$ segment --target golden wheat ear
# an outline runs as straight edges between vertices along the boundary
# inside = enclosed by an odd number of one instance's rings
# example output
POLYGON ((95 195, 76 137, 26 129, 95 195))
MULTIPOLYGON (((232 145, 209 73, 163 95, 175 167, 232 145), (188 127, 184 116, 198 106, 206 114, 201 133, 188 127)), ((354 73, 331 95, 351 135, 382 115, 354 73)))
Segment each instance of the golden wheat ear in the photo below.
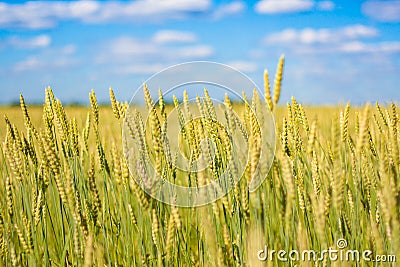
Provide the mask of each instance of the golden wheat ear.
POLYGON ((273 111, 274 105, 272 99, 270 86, 268 70, 265 70, 264 73, 264 91, 265 103, 267 103, 270 110, 273 111))
POLYGON ((121 115, 120 106, 120 105, 118 101, 116 100, 114 92, 112 88, 110 86, 109 91, 110 99, 113 112, 116 119, 119 120, 121 118, 120 113, 121 115))
POLYGON ((274 91, 273 102, 275 106, 276 106, 280 98, 281 88, 283 76, 283 74, 285 59, 284 55, 281 55, 278 65, 277 70, 275 77, 274 84, 274 91))

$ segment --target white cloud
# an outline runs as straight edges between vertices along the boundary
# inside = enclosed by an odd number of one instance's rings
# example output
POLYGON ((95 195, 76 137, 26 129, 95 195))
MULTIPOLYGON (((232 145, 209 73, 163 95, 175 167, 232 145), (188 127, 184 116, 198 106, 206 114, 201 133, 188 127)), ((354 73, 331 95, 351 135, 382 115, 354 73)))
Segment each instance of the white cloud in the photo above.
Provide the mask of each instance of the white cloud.
POLYGON ((400 51, 400 42, 383 42, 379 44, 379 49, 381 52, 394 53, 399 53, 400 51))
POLYGON ((166 47, 161 44, 153 42, 150 40, 140 40, 129 37, 122 37, 118 38, 110 44, 110 49, 107 53, 107 60, 124 61, 128 61, 132 59, 141 60, 160 60, 173 59, 196 60, 205 58, 213 54, 213 48, 207 45, 195 45, 175 47, 166 47))
POLYGON ((197 37, 194 33, 181 31, 171 30, 163 30, 155 33, 153 37, 153 41, 160 44, 165 43, 188 43, 197 41, 197 37))
POLYGON ((171 51, 174 58, 175 57, 180 58, 186 60, 194 60, 203 59, 210 56, 214 53, 214 51, 212 47, 207 45, 195 45, 197 46, 192 46, 180 48, 175 50, 176 51, 171 51))
POLYGON ((157 21, 169 19, 178 19, 186 17, 192 12, 203 12, 208 11, 211 6, 211 2, 208 0, 165 0, 161 1, 155 0, 136 0, 138 1, 126 2, 104 2, 101 6, 100 10, 88 17, 82 19, 86 21, 97 22, 108 22, 117 19, 120 21, 137 21, 141 19, 145 19, 149 21, 157 21))
POLYGON ((214 51, 212 47, 207 45, 196 44, 176 47, 165 46, 163 42, 157 42, 153 39, 145 40, 141 40, 131 37, 123 36, 111 41, 107 49, 101 53, 100 62, 113 61, 121 61, 119 62, 134 60, 146 62, 154 60, 160 61, 165 60, 176 60, 180 59, 185 60, 196 60, 203 59, 212 55, 214 51))
POLYGON ((121 56, 123 57, 135 55, 141 55, 157 53, 158 49, 153 42, 145 40, 142 41, 131 37, 123 36, 113 40, 110 44, 110 53, 114 56, 121 56))
POLYGON ((355 41, 351 42, 345 43, 341 45, 336 49, 340 52, 349 53, 399 53, 400 51, 400 42, 383 42, 372 44, 368 44, 358 41, 355 41))
POLYGON ((294 29, 286 29, 280 32, 272 33, 266 36, 262 42, 270 47, 275 47, 298 54, 327 54, 342 53, 346 54, 367 53, 385 53, 387 54, 400 52, 400 42, 382 42, 376 41, 376 37, 378 37, 379 33, 377 29, 358 24, 339 28, 329 29, 325 28, 321 29, 317 29, 307 28, 298 30, 294 29), (363 39, 369 39, 369 42, 364 42, 363 39))
POLYGON ((332 11, 335 7, 335 4, 331 1, 321 1, 317 3, 317 8, 320 10, 328 11, 332 11))
POLYGON ((154 73, 169 65, 178 63, 183 61, 202 60, 206 59, 214 54, 214 48, 208 45, 196 43, 173 45, 176 43, 170 43, 175 40, 160 38, 154 38, 158 35, 156 33, 152 38, 144 39, 140 39, 128 36, 122 36, 108 42, 98 54, 98 56, 95 61, 98 64, 107 64, 112 72, 128 74, 132 73, 139 74, 149 74, 154 73))
POLYGON ((372 27, 364 26, 365 25, 356 24, 358 25, 353 25, 345 27, 341 29, 339 29, 338 34, 343 36, 341 37, 344 38, 348 38, 352 39, 359 38, 369 38, 378 36, 379 33, 378 30, 372 27))
POLYGON ((232 67, 242 72, 251 73, 257 71, 258 67, 254 62, 246 61, 230 61, 232 62, 228 62, 227 65, 232 67))
POLYGON ((215 11, 213 15, 213 16, 215 19, 219 19, 224 17, 230 15, 238 14, 244 11, 246 7, 246 5, 244 2, 240 1, 236 1, 230 3, 219 6, 215 11))
POLYGON ((40 60, 36 57, 30 57, 22 61, 16 63, 14 67, 14 70, 18 72, 28 70, 36 69, 40 64, 40 60))
POLYGON ((116 73, 123 74, 143 74, 156 73, 166 68, 166 65, 155 63, 153 64, 137 64, 124 66, 118 67, 115 70, 116 73))
POLYGON ((12 68, 12 71, 17 72, 33 72, 47 70, 51 70, 62 69, 70 67, 75 65, 79 61, 73 56, 77 49, 75 45, 69 44, 62 47, 44 49, 34 55, 31 55, 24 59, 15 63, 12 68))
POLYGON ((165 0, 161 1, 155 0, 139 0, 126 2, 120 1, 109 1, 111 2, 83 0, 84 1, 33 1, 15 4, 0 3, 0 28, 17 27, 35 29, 54 27, 59 21, 75 19, 80 21, 101 23, 99 22, 143 21, 144 17, 147 21, 160 21, 168 19, 177 19, 187 17, 193 12, 205 12, 209 10, 211 6, 210 0, 165 0))
POLYGON ((13 69, 15 72, 34 71, 38 71, 46 69, 64 68, 72 66, 74 63, 74 61, 70 59, 63 57, 58 58, 54 59, 46 59, 41 56, 31 56, 15 64, 13 69))
POLYGON ((362 38, 370 38, 378 36, 379 32, 374 28, 358 24, 345 27, 333 29, 324 28, 320 29, 306 28, 298 30, 289 28, 284 30, 280 32, 272 33, 265 37, 264 42, 266 44, 305 44, 328 43, 335 43, 340 42, 344 40, 348 40, 362 38))
POLYGON ((366 52, 367 46, 363 43, 359 41, 352 41, 354 42, 345 43, 339 46, 338 49, 339 50, 343 52, 352 53, 366 52))
POLYGON ((76 45, 70 44, 69 45, 65 45, 61 50, 61 53, 66 55, 70 55, 74 54, 77 50, 77 49, 76 45))
POLYGON ((48 47, 51 43, 51 37, 47 35, 41 35, 28 39, 23 39, 18 36, 13 36, 0 43, 0 48, 5 47, 9 47, 23 49, 30 49, 43 48, 48 47))
POLYGON ((76 2, 71 2, 69 6, 68 12, 69 12, 71 17, 80 18, 84 17, 85 16, 89 16, 95 13, 101 9, 101 7, 100 3, 93 1, 78 1, 76 2))
POLYGON ((260 0, 255 6, 255 10, 259 13, 267 14, 288 13, 307 11, 312 9, 315 3, 311 0, 260 0))
POLYGON ((400 0, 379 1, 373 0, 372 1, 368 1, 363 4, 362 7, 362 12, 366 15, 370 17, 379 21, 388 22, 400 22, 400 0))

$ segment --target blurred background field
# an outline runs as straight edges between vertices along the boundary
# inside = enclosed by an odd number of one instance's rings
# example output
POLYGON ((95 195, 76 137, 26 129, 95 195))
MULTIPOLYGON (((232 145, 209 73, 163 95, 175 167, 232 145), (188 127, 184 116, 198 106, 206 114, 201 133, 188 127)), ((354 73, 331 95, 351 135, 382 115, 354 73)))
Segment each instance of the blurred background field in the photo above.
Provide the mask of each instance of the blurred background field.
MULTIPOLYGON (((100 122, 102 134, 106 140, 113 140, 117 143, 121 143, 121 136, 119 130, 118 121, 115 120, 111 106, 104 105, 100 107, 100 114, 101 118, 100 122)), ((334 114, 338 114, 340 110, 344 109, 344 105, 340 105, 336 106, 306 106, 305 108, 310 118, 318 117, 325 118, 331 118, 334 114)), ((0 113, 2 117, 6 116, 19 128, 24 126, 24 121, 20 106, 0 106, 0 113)), ((65 110, 68 117, 77 119, 78 126, 81 127, 85 124, 87 113, 90 112, 90 107, 84 106, 70 106, 66 105, 65 110)), ((43 122, 42 118, 43 114, 43 107, 36 105, 28 105, 33 124, 39 128, 43 127, 43 122)), ((279 127, 286 110, 286 106, 278 106, 275 112, 275 121, 277 122, 277 126, 279 127)), ((330 120, 326 119, 320 119, 319 124, 324 131, 329 131, 330 120)), ((6 133, 6 124, 4 120, 0 120, 0 138, 4 138, 6 133)), ((362 107, 354 107, 355 110, 360 110, 362 107)), ((241 107, 236 107, 237 110, 241 110, 241 107)), ((171 106, 166 108, 173 108, 171 106)))

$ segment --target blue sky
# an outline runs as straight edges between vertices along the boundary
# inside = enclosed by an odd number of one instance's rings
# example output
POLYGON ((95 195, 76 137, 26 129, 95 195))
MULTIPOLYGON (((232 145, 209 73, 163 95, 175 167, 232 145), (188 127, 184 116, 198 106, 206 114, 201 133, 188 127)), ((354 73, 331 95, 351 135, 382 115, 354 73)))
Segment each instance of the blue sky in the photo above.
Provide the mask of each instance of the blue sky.
POLYGON ((169 66, 183 62, 201 60, 214 61, 230 65, 242 71, 261 87, 264 68, 273 76, 280 55, 285 53, 286 65, 284 77, 282 102, 288 101, 292 95, 302 102, 312 104, 360 103, 377 101, 386 102, 399 100, 400 74, 400 0, 381 1, 371 0, 363 1, 288 0, 228 1, 196 0, 137 0, 131 1, 14 1, 0 2, 0 104, 16 101, 21 91, 30 103, 42 101, 45 87, 51 86, 61 101, 87 103, 88 94, 93 88, 101 101, 108 101, 108 87, 112 86, 120 100, 129 100, 140 84, 153 74, 169 66))

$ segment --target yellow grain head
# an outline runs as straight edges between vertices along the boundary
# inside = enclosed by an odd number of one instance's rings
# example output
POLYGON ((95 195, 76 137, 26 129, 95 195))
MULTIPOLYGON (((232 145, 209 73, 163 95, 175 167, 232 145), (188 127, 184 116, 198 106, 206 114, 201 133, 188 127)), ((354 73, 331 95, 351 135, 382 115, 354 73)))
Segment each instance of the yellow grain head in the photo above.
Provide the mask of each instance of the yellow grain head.
POLYGON ((175 224, 176 224, 178 230, 180 230, 182 226, 181 216, 180 218, 180 216, 178 206, 177 208, 174 204, 171 208, 171 212, 173 216, 175 224))
POLYGON ((231 239, 229 234, 229 230, 227 224, 223 224, 223 235, 224 243, 226 251, 226 253, 229 265, 231 266, 234 264, 233 257, 234 259, 232 244, 231 239))
POLYGON ((282 55, 279 60, 279 61, 276 74, 275 76, 274 85, 274 91, 273 102, 276 106, 280 98, 281 88, 283 74, 284 64, 285 58, 284 60, 284 55, 282 55))
POLYGON ((174 216, 171 214, 168 221, 168 226, 167 230, 166 243, 167 259, 169 260, 173 257, 172 250, 174 242, 175 236, 175 223, 174 216))
POLYGON ((157 246, 158 246, 158 242, 159 226, 160 228, 159 223, 157 213, 155 209, 153 209, 152 212, 152 237, 153 243, 157 246))
POLYGON ((89 95, 91 107, 93 117, 94 121, 94 126, 96 131, 97 131, 99 123, 99 108, 96 96, 94 91, 93 89, 89 95))
MULTIPOLYGON (((122 175, 121 162, 120 158, 115 142, 113 142, 112 145, 111 152, 112 156, 113 170, 114 175, 117 182, 118 183, 122 181, 122 175)), ((124 178, 125 178, 124 180, 128 181, 129 175, 130 174, 126 173, 124 178)))
POLYGON ((21 229, 15 224, 14 227, 17 234, 20 245, 22 249, 25 253, 29 253, 30 249, 29 250, 28 243, 26 241, 25 237, 21 229))
POLYGON ((317 155, 315 151, 313 151, 312 154, 313 157, 311 163, 312 178, 313 186, 314 191, 316 196, 319 196, 321 187, 321 180, 319 172, 319 165, 317 155))
MULTIPOLYGON (((81 197, 80 196, 79 191, 76 191, 75 194, 75 209, 74 218, 80 227, 85 237, 87 238, 89 234, 89 230, 88 226, 87 219, 86 215, 82 209, 81 197)), ((45 210, 46 209, 43 209, 43 213, 45 210)))
POLYGON ((344 143, 348 140, 349 136, 348 129, 349 119, 350 107, 350 103, 347 103, 345 109, 345 110, 343 114, 343 122, 341 125, 341 132, 342 142, 344 143))
POLYGON ((391 115, 389 127, 389 135, 391 152, 393 161, 395 166, 399 166, 400 164, 399 146, 398 131, 398 117, 396 107, 394 103, 391 103, 391 115))
POLYGON ((143 85, 144 97, 147 109, 149 110, 153 109, 154 105, 154 103, 149 90, 147 84, 145 84, 143 85))
POLYGON ((110 86, 109 91, 110 99, 113 112, 116 119, 119 120, 121 118, 120 115, 119 103, 116 99, 114 93, 114 92, 110 86))
POLYGON ((317 128, 317 121, 315 118, 312 123, 310 132, 307 147, 307 153, 311 155, 315 147, 316 136, 317 128))
POLYGON ((369 122, 370 106, 371 105, 367 104, 364 109, 360 124, 359 128, 359 132, 358 136, 356 150, 358 155, 359 154, 360 154, 362 149, 363 149, 367 141, 369 128, 368 124, 369 122))
POLYGON ((34 209, 34 215, 33 213, 34 221, 34 225, 37 226, 41 219, 41 213, 43 205, 43 191, 44 190, 40 189, 39 190, 36 203, 36 207, 34 209))
POLYGON ((241 188, 241 202, 243 213, 244 220, 246 224, 248 224, 250 219, 250 209, 249 196, 248 183, 250 175, 250 169, 248 166, 245 171, 246 179, 241 184, 240 182, 241 188))
POLYGON ((283 123, 281 137, 281 144, 283 152, 288 156, 291 156, 291 154, 289 146, 289 134, 288 123, 286 119, 287 118, 283 118, 283 123))
POLYGON ((91 206, 92 206, 93 220, 95 226, 101 209, 101 202, 99 193, 97 187, 95 177, 95 163, 94 157, 92 154, 90 161, 90 168, 88 172, 88 177, 90 189, 92 197, 92 201, 91 206))
POLYGON ((131 204, 128 204, 128 210, 130 218, 131 221, 133 225, 137 226, 137 220, 132 207, 131 204))
POLYGON ((28 110, 26 105, 25 102, 24 98, 22 94, 20 94, 20 105, 25 121, 25 125, 27 130, 28 129, 32 127, 32 125, 31 118, 30 118, 28 110))
POLYGON ((13 199, 12 186, 10 178, 7 175, 6 182, 6 191, 7 211, 11 219, 12 216, 13 218, 14 201, 13 199))
POLYGON ((377 101, 376 104, 375 104, 380 117, 383 123, 386 127, 388 127, 388 123, 386 119, 383 111, 381 107, 377 101))
POLYGON ((268 70, 264 70, 264 92, 265 102, 268 106, 271 111, 272 111, 274 107, 271 95, 271 90, 270 86, 268 70))
POLYGON ((79 155, 79 139, 78 128, 76 118, 74 118, 70 121, 69 125, 69 129, 70 145, 73 153, 77 156, 79 155))
POLYGON ((167 115, 165 107, 166 107, 165 103, 161 89, 158 90, 159 100, 159 105, 161 116, 163 120, 164 123, 166 123, 167 117, 167 115))
POLYGON ((89 148, 88 146, 89 132, 90 134, 91 117, 92 117, 90 112, 88 112, 87 115, 84 130, 83 128, 83 133, 82 135, 85 148, 88 153, 89 148))

